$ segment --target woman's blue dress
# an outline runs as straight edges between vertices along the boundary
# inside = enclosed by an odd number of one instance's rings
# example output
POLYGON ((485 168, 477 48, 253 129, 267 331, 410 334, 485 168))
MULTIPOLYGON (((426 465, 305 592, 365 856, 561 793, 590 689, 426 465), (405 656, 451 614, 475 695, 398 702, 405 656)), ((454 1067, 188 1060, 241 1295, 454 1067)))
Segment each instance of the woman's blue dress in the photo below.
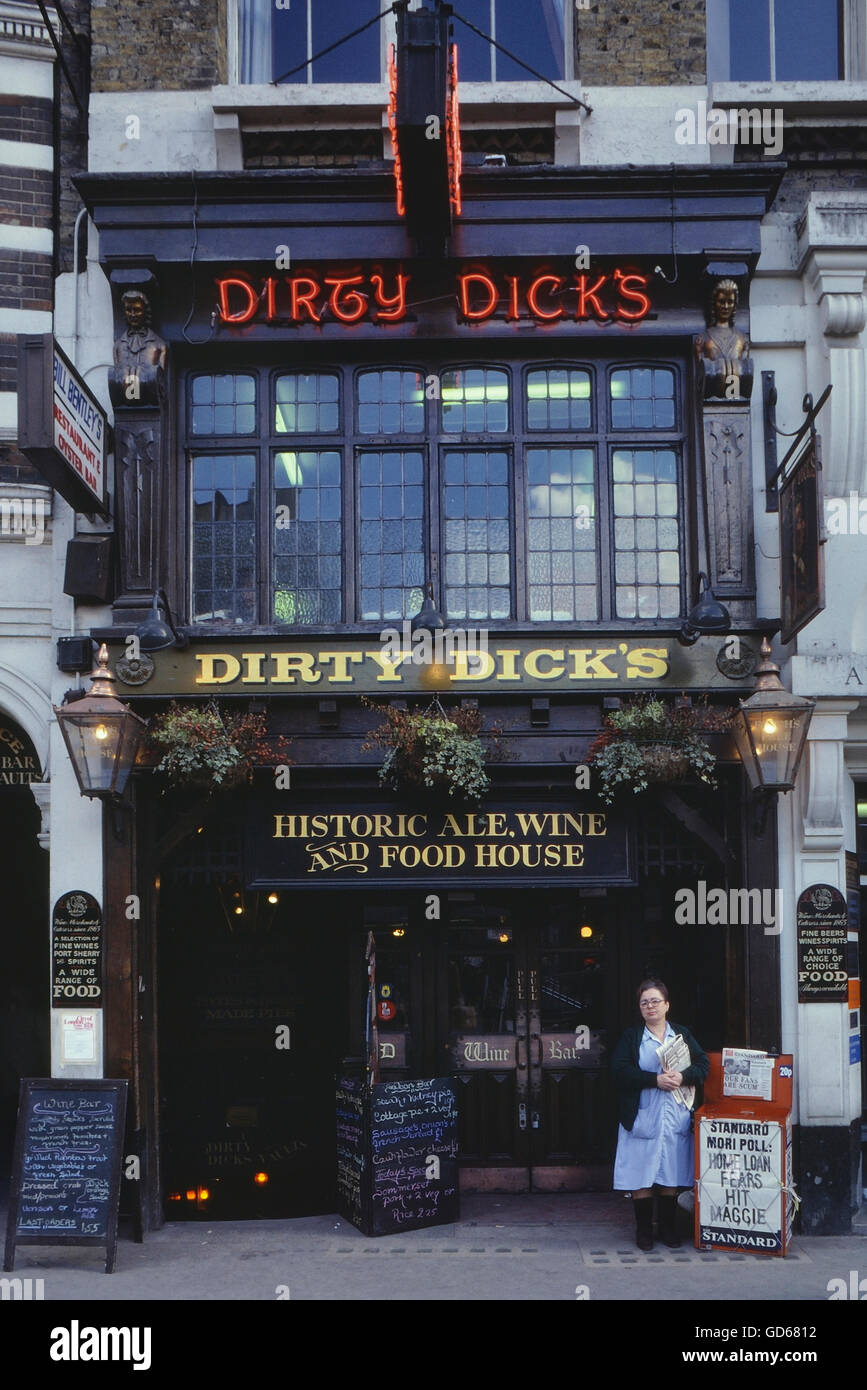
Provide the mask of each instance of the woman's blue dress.
MULTIPOLYGON (((656 1088, 641 1090, 639 1110, 632 1130, 628 1131, 619 1125, 613 1184, 614 1190, 633 1190, 651 1187, 655 1184, 671 1187, 690 1187, 694 1180, 694 1161, 691 1113, 674 1099, 673 1093, 656 1088)), ((657 1056, 658 1041, 645 1026, 639 1053, 639 1067, 645 1071, 659 1073, 663 1070, 657 1056)), ((665 1041, 676 1036, 670 1025, 666 1023, 665 1041)))

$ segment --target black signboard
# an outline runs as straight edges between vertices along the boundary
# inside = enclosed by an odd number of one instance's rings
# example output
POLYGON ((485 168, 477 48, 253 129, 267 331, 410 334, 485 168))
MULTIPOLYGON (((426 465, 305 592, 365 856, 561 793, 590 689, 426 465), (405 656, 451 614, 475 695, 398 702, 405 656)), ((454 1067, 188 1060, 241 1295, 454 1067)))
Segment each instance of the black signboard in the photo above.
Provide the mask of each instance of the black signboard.
POLYGON ((848 997, 847 941, 848 911, 846 900, 837 888, 824 883, 807 887, 799 897, 797 906, 798 1002, 845 1002, 848 997))
POLYGON ((459 1213, 457 1102, 456 1085, 452 1078, 392 1081, 365 1086, 360 1078, 344 1077, 337 1084, 338 1142, 337 1146, 339 1211, 367 1235, 381 1235, 408 1231, 456 1221, 459 1213))
POLYGON ((98 902, 91 894, 81 891, 71 891, 60 897, 55 904, 52 919, 52 1006, 56 1008, 87 1004, 91 1008, 102 1007, 102 914, 98 902))
POLYGON ((821 538, 823 507, 822 495, 820 437, 815 434, 781 484, 779 496, 780 555, 782 627, 779 641, 786 644, 825 607, 824 565, 821 538))
POLYGON ((595 799, 575 797, 572 801, 493 803, 472 811, 458 809, 398 810, 386 803, 302 806, 275 799, 269 808, 253 803, 248 824, 248 858, 253 888, 259 889, 327 883, 329 888, 404 885, 437 888, 447 881, 471 885, 527 886, 528 882, 579 887, 594 884, 633 884, 635 880, 633 845, 626 818, 595 799))
POLYGON ((122 1155, 128 1084, 125 1080, 64 1080, 24 1078, 21 1085, 10 1191, 4 1269, 13 1270, 16 1246, 42 1244, 105 1245, 106 1251, 105 1272, 112 1272, 115 1258, 122 1155))

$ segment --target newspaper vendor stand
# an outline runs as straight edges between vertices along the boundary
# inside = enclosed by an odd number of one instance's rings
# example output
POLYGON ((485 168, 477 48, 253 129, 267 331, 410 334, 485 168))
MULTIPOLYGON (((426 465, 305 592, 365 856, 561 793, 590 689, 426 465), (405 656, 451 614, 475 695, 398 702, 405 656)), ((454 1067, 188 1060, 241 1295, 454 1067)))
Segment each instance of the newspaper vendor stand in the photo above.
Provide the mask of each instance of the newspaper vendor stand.
POLYGON ((726 1048, 722 1053, 711 1053, 704 1103, 695 1115, 696 1200, 695 1205, 695 1246, 700 1249, 745 1250, 782 1257, 788 1250, 795 1199, 792 1184, 792 1140, 791 1111, 793 1088, 792 1055, 775 1056, 743 1049, 726 1048))

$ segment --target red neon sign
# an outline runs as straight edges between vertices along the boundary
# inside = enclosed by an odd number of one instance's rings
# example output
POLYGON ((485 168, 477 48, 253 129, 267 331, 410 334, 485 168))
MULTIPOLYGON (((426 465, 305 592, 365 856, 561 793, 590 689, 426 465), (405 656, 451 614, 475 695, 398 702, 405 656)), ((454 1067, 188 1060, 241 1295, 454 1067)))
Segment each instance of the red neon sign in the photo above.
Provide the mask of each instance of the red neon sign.
MULTIPOLYGON (((509 322, 528 318, 542 325, 568 321, 582 321, 639 323, 650 313, 649 276, 615 267, 611 272, 562 276, 546 271, 524 277, 513 274, 500 275, 482 266, 456 274, 456 298, 460 318, 467 323, 485 322, 500 314, 509 322)), ((348 326, 364 320, 381 324, 401 322, 407 317, 410 276, 400 271, 328 275, 311 271, 302 274, 264 277, 256 284, 240 274, 216 279, 220 322, 240 327, 260 316, 268 323, 286 322, 304 326, 336 322, 348 326)))
POLYGON ((409 275, 396 273, 389 284, 382 274, 318 277, 312 273, 296 276, 267 276, 261 282, 258 291, 250 280, 239 276, 216 279, 220 320, 225 324, 242 325, 252 321, 263 303, 267 322, 286 321, 298 324, 320 324, 330 316, 347 326, 367 317, 376 323, 398 322, 406 317, 409 275))
POLYGON ((451 205, 456 216, 460 215, 462 207, 461 192, 461 176, 462 162, 460 138, 460 124, 458 94, 458 53, 457 44, 450 45, 446 106, 446 134, 450 195, 451 205))
POLYGON ((569 318, 579 322, 591 319, 601 323, 616 320, 639 323, 651 310, 651 300, 645 292, 651 277, 633 272, 625 273, 617 267, 611 273, 602 273, 597 276, 578 274, 566 277, 545 273, 529 277, 523 295, 526 311, 522 312, 522 284, 520 276, 504 275, 502 292, 489 272, 481 270, 460 273, 457 278, 457 299, 461 317, 467 322, 480 322, 490 319, 496 314, 502 300, 506 303, 506 318, 513 321, 525 316, 543 324, 569 318))
POLYGON ((394 171, 397 213, 401 216, 405 216, 405 209, 402 166, 398 140, 397 121, 397 88, 398 82, 395 45, 389 44, 387 65, 389 85, 389 96, 387 108, 387 121, 391 139, 394 161, 394 171))

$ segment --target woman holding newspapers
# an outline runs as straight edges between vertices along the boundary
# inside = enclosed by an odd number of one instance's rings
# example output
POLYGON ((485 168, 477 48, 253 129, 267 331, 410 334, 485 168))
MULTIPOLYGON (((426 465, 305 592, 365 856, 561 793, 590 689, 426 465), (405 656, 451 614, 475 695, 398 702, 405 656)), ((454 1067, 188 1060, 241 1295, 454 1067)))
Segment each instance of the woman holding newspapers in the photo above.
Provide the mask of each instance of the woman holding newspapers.
POLYGON ((687 1027, 668 1022, 669 992, 661 979, 644 979, 637 990, 642 1023, 624 1031, 614 1051, 610 1068, 619 1092, 619 1126, 613 1185, 615 1190, 631 1191, 636 1219, 636 1244, 643 1252, 653 1249, 653 1187, 658 1190, 659 1237, 671 1249, 681 1245, 676 1233, 676 1201, 678 1188, 692 1187, 694 1179, 692 1112, 701 1097, 696 1095, 707 1075, 710 1061, 687 1027))

